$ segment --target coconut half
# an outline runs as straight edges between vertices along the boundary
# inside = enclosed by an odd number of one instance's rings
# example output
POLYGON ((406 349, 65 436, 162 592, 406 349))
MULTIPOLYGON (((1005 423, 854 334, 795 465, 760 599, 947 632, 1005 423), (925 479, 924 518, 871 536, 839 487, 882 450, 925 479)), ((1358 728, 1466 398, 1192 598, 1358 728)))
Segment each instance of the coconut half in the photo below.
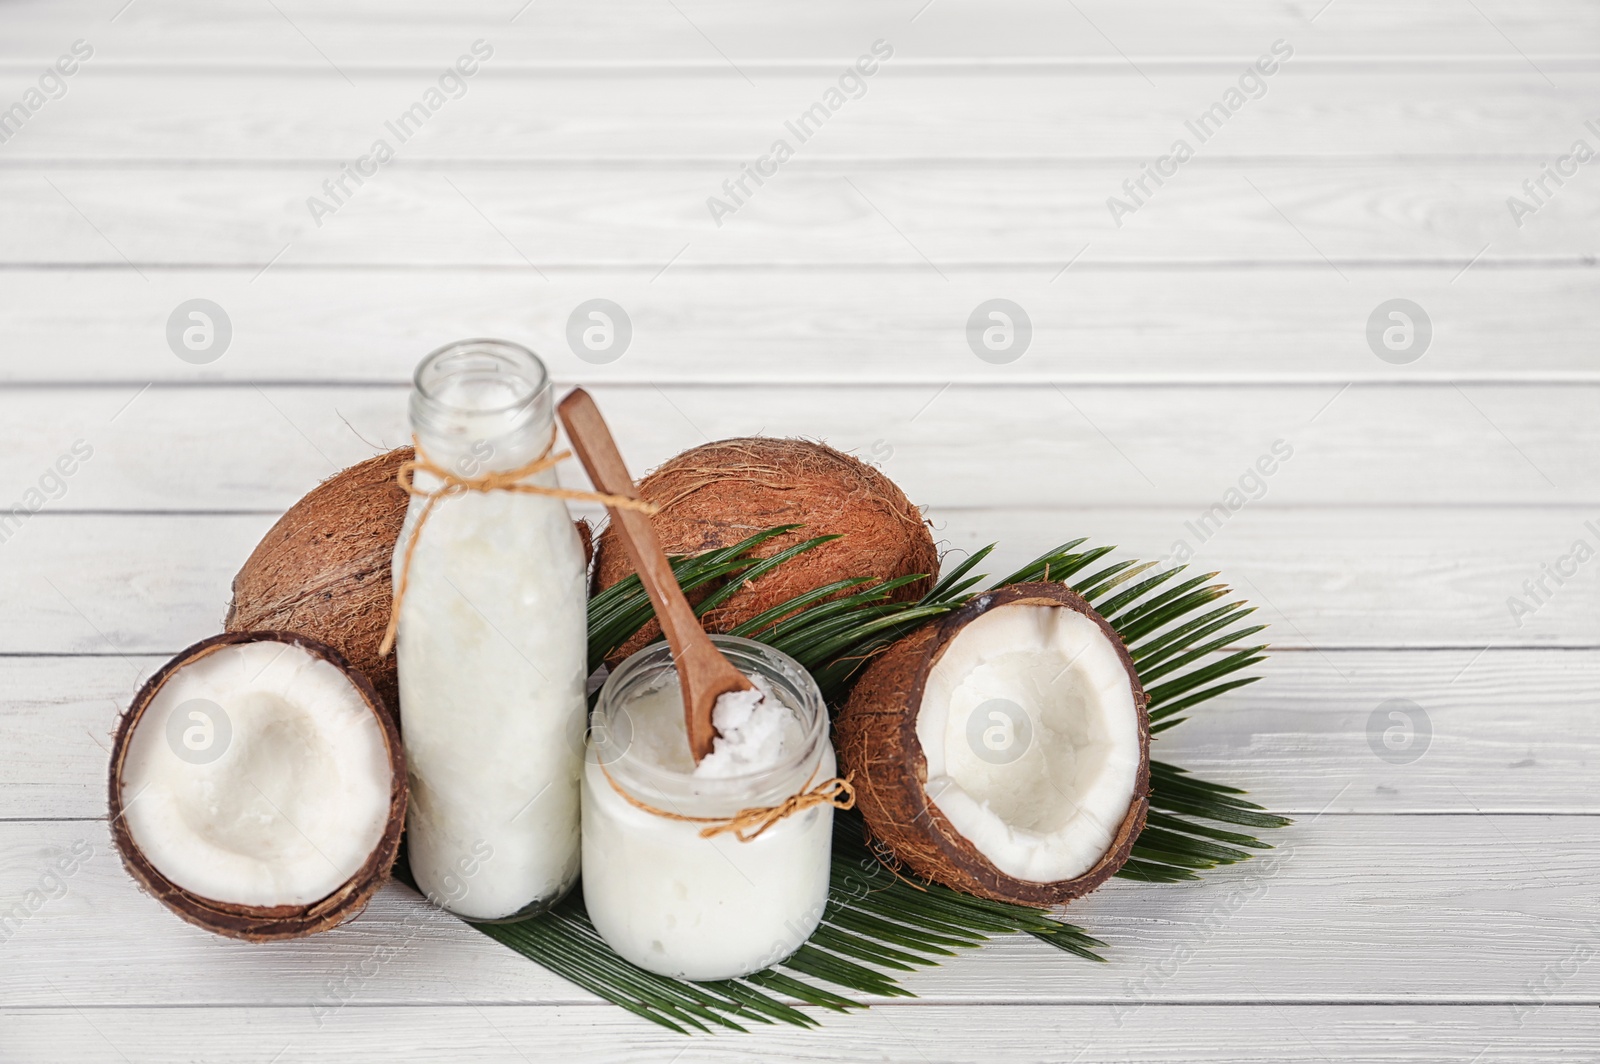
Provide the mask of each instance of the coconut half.
POLYGON ((111 762, 109 800, 113 839, 129 872, 146 890, 187 921, 219 934, 256 941, 299 937, 334 926, 359 912, 386 878, 398 852, 406 801, 404 757, 394 719, 367 679, 328 646, 291 632, 250 632, 216 636, 191 646, 161 668, 142 688, 117 728, 111 762))
POLYGON ((952 615, 923 627, 886 650, 862 675, 835 726, 840 762, 853 774, 858 803, 871 833, 918 875, 990 899, 1038 905, 1060 904, 1094 890, 1123 865, 1148 813, 1149 731, 1146 697, 1127 651, 1112 627, 1079 596, 1061 584, 1021 584, 979 597, 952 615))

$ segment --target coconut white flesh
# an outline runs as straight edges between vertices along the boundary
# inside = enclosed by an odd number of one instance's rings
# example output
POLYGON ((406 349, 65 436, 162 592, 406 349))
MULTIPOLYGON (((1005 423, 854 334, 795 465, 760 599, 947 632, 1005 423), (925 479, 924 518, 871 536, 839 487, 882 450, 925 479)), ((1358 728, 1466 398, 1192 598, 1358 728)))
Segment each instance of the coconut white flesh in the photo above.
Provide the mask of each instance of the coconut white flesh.
MULTIPOLYGON (((124 762, 122 796, 127 825, 137 846, 161 874, 178 886, 211 900, 254 906, 302 905, 324 898, 357 872, 382 839, 389 813, 392 772, 381 726, 343 672, 294 644, 259 642, 224 647, 175 672, 152 700, 132 735, 124 762), (173 711, 196 698, 220 706, 231 732, 219 757, 205 764, 181 758, 167 726, 173 711)), ((204 721, 186 720, 183 726, 204 729, 204 721)), ((193 733, 195 743, 204 744, 204 730, 193 733)))
POLYGON ((953 826, 999 871, 1023 882, 1059 882, 1085 874, 1107 851, 1132 802, 1140 763, 1138 714, 1127 673, 1114 644, 1092 620, 1069 608, 1018 604, 994 608, 965 626, 954 638, 928 676, 915 730, 927 761, 927 794, 953 826))

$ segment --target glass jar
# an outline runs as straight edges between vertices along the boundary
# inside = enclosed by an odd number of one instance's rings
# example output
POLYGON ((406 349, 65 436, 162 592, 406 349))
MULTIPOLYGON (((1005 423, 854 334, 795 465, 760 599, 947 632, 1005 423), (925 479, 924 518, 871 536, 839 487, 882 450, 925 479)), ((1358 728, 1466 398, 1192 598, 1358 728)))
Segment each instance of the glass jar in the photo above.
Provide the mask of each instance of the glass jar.
POLYGON ((786 738, 778 763, 752 774, 715 778, 696 778, 684 726, 681 693, 670 649, 662 642, 635 653, 610 675, 601 692, 591 728, 583 782, 583 892, 590 919, 604 940, 624 958, 655 973, 694 980, 716 980, 746 975, 779 962, 797 950, 818 926, 827 903, 834 807, 817 804, 782 819, 746 842, 730 831, 703 838, 705 824, 662 816, 639 805, 684 817, 727 818, 745 809, 772 807, 835 776, 836 766, 823 699, 812 677, 794 660, 760 642, 714 634, 712 640, 741 672, 765 679, 778 699, 792 709, 798 725, 786 738))
MULTIPOLYGON (((547 908, 573 887, 579 870, 579 792, 587 662, 585 562, 582 547, 564 501, 548 496, 496 490, 462 492, 437 499, 412 550, 398 622, 397 657, 403 738, 410 786, 407 831, 409 865, 420 889, 442 906, 470 920, 514 919, 547 908)), ((459 478, 523 468, 549 450, 554 437, 552 391, 545 367, 531 351, 501 340, 468 340, 443 347, 426 357, 416 371, 409 412, 422 457, 459 478)), ((410 538, 428 499, 413 494, 396 550, 393 579, 400 582, 410 538)), ((418 469, 413 484, 424 492, 440 487, 442 479, 418 469)), ((555 471, 546 469, 520 482, 554 487, 555 471)))

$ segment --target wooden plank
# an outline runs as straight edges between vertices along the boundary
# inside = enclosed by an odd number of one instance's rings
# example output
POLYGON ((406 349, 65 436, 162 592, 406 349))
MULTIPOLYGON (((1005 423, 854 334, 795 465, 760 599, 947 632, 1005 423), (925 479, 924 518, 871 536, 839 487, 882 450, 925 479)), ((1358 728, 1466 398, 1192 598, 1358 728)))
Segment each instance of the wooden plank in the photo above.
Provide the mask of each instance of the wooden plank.
MULTIPOLYGON (((640 473, 703 441, 749 435, 800 436, 824 440, 878 466, 921 504, 938 508, 1152 505, 1190 509, 1194 519, 1230 492, 1254 506, 1554 503, 1594 505, 1600 498, 1600 472, 1587 457, 1600 447, 1600 427, 1593 415, 1600 384, 1496 386, 1417 385, 1177 386, 924 385, 918 386, 613 386, 591 383, 633 468, 640 473)), ((21 493, 45 475, 55 506, 77 510, 266 510, 286 508, 321 478, 410 438, 403 387, 139 386, 18 388, 0 395, 0 482, 21 493), (47 470, 75 445, 94 453, 57 487, 47 470)), ((588 485, 575 461, 560 470, 569 486, 588 485)))
MULTIPOLYGON (((1575 948, 1600 949, 1594 906, 1600 902, 1600 853, 1591 816, 1341 816, 1330 814, 1279 831, 1271 854, 1188 884, 1154 885, 1117 880, 1071 907, 1072 918, 1108 943, 1104 966, 1074 958, 1026 936, 1008 937, 905 980, 925 1002, 1125 1003, 1125 1013, 1141 1004, 1243 1001, 1377 1003, 1600 1004, 1600 966, 1572 962, 1575 948)), ((583 992, 392 885, 352 925, 307 940, 262 946, 221 939, 183 923, 138 890, 111 850, 103 822, 0 823, 0 899, 15 905, 56 859, 78 842, 94 850, 49 902, 15 924, 1 981, 8 1006, 61 1006, 63 991, 78 1005, 178 1006, 209 1004, 311 1007, 321 1004, 574 1003, 592 1000, 583 992)))
POLYGON ((1591 1008, 1548 1005, 1519 1019, 1511 1010, 1468 1006, 1148 1006, 1123 1019, 1114 1006, 937 1006, 882 1005, 848 1017, 828 1015, 819 1031, 757 1025, 750 1034, 686 1039, 604 1007, 380 1008, 348 1009, 320 1026, 306 1010, 258 1008, 133 1010, 84 1008, 12 1009, 0 1021, 17 1053, 26 1059, 69 1059, 88 1063, 176 1059, 187 1052, 219 1063, 260 1061, 264 1053, 282 1051, 284 1059, 384 1060, 405 1056, 476 1064, 526 1064, 528 1060, 580 1058, 601 1063, 659 1058, 688 1064, 772 1059, 799 1062, 855 1061, 870 1048, 874 1061, 937 1064, 993 1059, 1002 1045, 1006 1062, 1126 1062, 1214 1062, 1230 1064, 1354 1061, 1457 1064, 1478 1054, 1481 1061, 1555 1059, 1600 1037, 1600 1022, 1591 1008))
MULTIPOLYGON (((1600 655, 1592 651, 1492 650, 1481 655, 1472 651, 1408 651, 1282 652, 1260 668, 1264 679, 1207 707, 1158 741, 1155 754, 1207 778, 1246 788, 1255 800, 1285 814, 1309 817, 1322 813, 1600 813, 1593 782, 1600 757, 1600 655), (1426 717, 1425 736, 1391 762, 1372 752, 1369 726, 1381 736, 1396 724, 1383 707, 1396 699, 1406 699, 1426 717)), ((0 715, 0 819, 92 818, 104 814, 107 751, 115 721, 143 679, 165 660, 158 656, 0 658, 0 689, 7 693, 0 715)))
MULTIPOLYGON (((1256 601, 1275 645, 1283 648, 1384 647, 1593 647, 1600 643, 1600 616, 1593 608, 1596 572, 1588 565, 1536 604, 1524 587, 1584 534, 1583 511, 1564 508, 1382 507, 1304 507, 1242 511, 1202 543, 1184 526, 1195 514, 1171 508, 929 510, 936 537, 944 547, 967 551, 997 540, 1001 545, 984 568, 998 577, 1068 538, 1090 534, 1095 542, 1120 544, 1128 556, 1162 559, 1183 539, 1197 549, 1192 565, 1222 571, 1243 597, 1256 601), (1533 613, 1514 617, 1507 601, 1522 596, 1533 613)), ((46 510, 32 517, 0 549, 0 601, 29 603, 29 610, 0 613, 0 653, 168 653, 220 629, 233 575, 277 514, 60 514, 46 510)))
POLYGON ((0 675, 4 675, 5 703, 0 709, 0 741, 8 755, 0 765, 0 819, 91 817, 105 815, 105 786, 113 726, 140 683, 166 659, 138 655, 127 658, 0 658, 0 675))
POLYGON ((1193 516, 1159 509, 1063 512, 1046 510, 930 511, 936 534, 949 548, 971 550, 998 541, 991 572, 1005 572, 1041 552, 1039 545, 1087 534, 1143 558, 1175 558, 1184 544, 1196 550, 1190 565, 1216 572, 1261 609, 1257 618, 1273 625, 1270 637, 1276 647, 1318 649, 1341 646, 1456 646, 1473 650, 1494 646, 1594 646, 1596 628, 1584 615, 1593 613, 1596 573, 1581 571, 1560 588, 1547 580, 1536 605, 1524 585, 1545 575, 1541 567, 1565 555, 1586 531, 1583 510, 1532 508, 1383 507, 1340 509, 1310 507, 1253 512, 1202 542, 1191 527, 1193 516), (1508 601, 1515 596, 1534 608, 1533 615, 1513 615, 1508 601))
POLYGON ((0 172, 0 199, 13 207, 0 221, 5 264, 270 266, 277 260, 290 265, 526 266, 530 297, 537 298, 542 267, 563 265, 650 267, 732 265, 892 265, 924 268, 929 287, 951 287, 940 269, 968 264, 1031 264, 1057 272, 1090 246, 1090 261, 1105 263, 1294 263, 1314 266, 1330 291, 1349 284, 1337 264, 1453 264, 1458 273, 1478 255, 1480 270, 1500 264, 1579 265, 1592 259, 1600 226, 1600 187, 1571 182, 1518 230, 1504 203, 1531 174, 1528 163, 1401 162, 1387 165, 1242 164, 1199 158, 1183 169, 1132 217, 1113 219, 1106 202, 1136 173, 1126 164, 1087 163, 1066 170, 952 165, 868 173, 821 162, 783 170, 719 228, 706 205, 730 174, 723 166, 660 166, 645 171, 590 169, 432 173, 397 166, 357 191, 332 217, 311 217, 306 202, 331 175, 326 167, 160 171, 0 172))
MULTIPOLYGON (((1600 657, 1587 650, 1491 650, 1481 651, 1278 652, 1260 667, 1263 679, 1200 710, 1182 726, 1162 735, 1154 754, 1208 778, 1247 788, 1256 802, 1292 815, 1311 818, 1322 812, 1409 813, 1517 811, 1554 814, 1600 811, 1591 794, 1600 755, 1600 657)), ((1282 633, 1274 628, 1263 635, 1273 641, 1282 633)))
POLYGON ((449 84, 451 100, 405 141, 387 126, 437 82, 436 71, 362 71, 354 88, 290 70, 87 68, 65 94, 5 142, 6 166, 157 165, 186 168, 208 163, 321 164, 314 186, 384 138, 407 166, 451 167, 464 173, 525 163, 569 166, 596 160, 631 167, 674 160, 716 160, 729 178, 784 138, 797 151, 795 167, 829 161, 876 168, 890 161, 971 160, 1020 166, 1117 158, 1130 177, 1182 138, 1205 159, 1309 157, 1387 159, 1437 154, 1484 159, 1521 158, 1528 178, 1583 136, 1595 144, 1583 103, 1600 91, 1600 68, 1557 71, 1559 89, 1512 54, 1510 66, 1332 68, 1298 52, 1269 78, 1246 81, 1250 97, 1224 125, 1199 132, 1186 126, 1239 84, 1239 65, 1161 71, 1159 83, 1131 76, 1128 68, 928 67, 898 52, 867 79, 846 79, 850 98, 806 141, 785 126, 837 84, 838 67, 760 72, 760 90, 730 88, 726 66, 681 71, 515 67, 499 52, 470 79, 449 84))
MULTIPOLYGON (((527 61, 608 62, 667 61, 721 62, 721 52, 744 66, 767 60, 846 59, 880 35, 928 58, 1072 57, 1120 64, 1119 48, 1145 65, 1162 56, 1252 58, 1265 43, 1283 35, 1333 56, 1515 56, 1506 38, 1532 56, 1593 53, 1600 24, 1592 7, 1577 0, 1488 3, 1483 16, 1455 5, 1395 5, 1376 0, 1344 0, 1324 17, 1320 0, 1298 0, 1294 3, 1150 0, 1135 3, 1085 2, 1075 11, 1043 0, 1005 0, 987 3, 943 1, 924 10, 917 4, 864 6, 841 0, 763 6, 758 12, 733 0, 693 0, 673 7, 637 0, 566 8, 478 1, 450 5, 433 0, 283 5, 224 5, 185 0, 118 11, 84 0, 64 4, 35 0, 11 5, 0 56, 28 62, 49 59, 74 38, 90 35, 112 57, 173 64, 260 62, 301 65, 343 85, 317 52, 357 74, 364 64, 444 62, 459 39, 483 34, 527 61)), ((746 84, 730 69, 730 87, 746 84)))
POLYGON ((1375 382, 1403 380, 1600 381, 1590 337, 1600 334, 1600 272, 1588 267, 1530 271, 1473 269, 1457 278, 1459 267, 1348 269, 1349 283, 1329 282, 1325 268, 1113 269, 1093 264, 1093 248, 1066 272, 1056 267, 947 271, 949 284, 922 268, 728 271, 695 269, 547 270, 549 284, 514 269, 326 270, 275 266, 257 278, 258 268, 146 270, 148 284, 123 269, 23 269, 0 273, 0 379, 12 382, 125 382, 135 389, 151 381, 359 381, 401 385, 424 352, 465 335, 507 336, 531 345, 562 382, 688 384, 835 382, 942 386, 948 383, 1375 382), (1399 295, 1419 302, 1436 326, 1432 349, 1410 366, 1381 362, 1366 344, 1366 322, 1378 305, 1399 295), (198 366, 179 360, 168 346, 165 324, 177 305, 199 296, 222 305, 234 330, 230 346, 217 361, 198 366), (1030 317, 1034 340, 1015 362, 997 366, 978 359, 967 341, 966 320, 981 302, 999 296, 1016 301, 1030 317), (566 323, 581 303, 599 296, 621 304, 633 326, 632 342, 615 361, 600 366, 580 359, 567 342, 566 323))

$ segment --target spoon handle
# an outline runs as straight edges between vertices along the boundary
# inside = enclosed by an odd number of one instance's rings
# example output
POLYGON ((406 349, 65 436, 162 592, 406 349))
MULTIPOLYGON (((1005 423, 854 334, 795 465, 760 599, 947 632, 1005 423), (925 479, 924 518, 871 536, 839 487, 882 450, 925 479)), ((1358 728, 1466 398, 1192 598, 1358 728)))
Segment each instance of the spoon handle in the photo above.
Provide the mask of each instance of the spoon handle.
MULTIPOLYGON (((688 737, 696 762, 710 752, 715 734, 711 712, 716 696, 729 690, 749 688, 749 682, 711 643, 683 593, 648 516, 636 510, 606 508, 629 553, 677 661, 684 698, 688 737)), ((572 445, 595 487, 602 492, 633 499, 639 495, 608 427, 590 394, 578 387, 561 400, 558 411, 572 445)))

